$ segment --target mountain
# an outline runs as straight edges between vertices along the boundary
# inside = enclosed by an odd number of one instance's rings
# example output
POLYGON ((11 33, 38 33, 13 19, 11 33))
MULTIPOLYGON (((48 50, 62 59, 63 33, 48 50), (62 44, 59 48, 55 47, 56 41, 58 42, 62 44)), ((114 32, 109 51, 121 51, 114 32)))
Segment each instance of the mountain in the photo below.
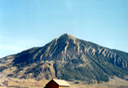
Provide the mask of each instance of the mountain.
POLYGON ((110 49, 84 40, 78 39, 68 34, 64 34, 60 36, 60 37, 53 40, 49 43, 42 47, 36 47, 26 50, 14 55, 7 56, 3 58, 0 59, 0 74, 3 76, 0 76, 1 78, 4 77, 12 77, 21 78, 19 79, 26 78, 24 79, 30 78, 38 80, 45 78, 45 79, 56 78, 68 80, 74 81, 72 80, 78 80, 90 82, 93 80, 97 80, 98 82, 103 81, 108 82, 110 77, 112 77, 116 76, 122 79, 128 80, 128 53, 117 50, 110 49))

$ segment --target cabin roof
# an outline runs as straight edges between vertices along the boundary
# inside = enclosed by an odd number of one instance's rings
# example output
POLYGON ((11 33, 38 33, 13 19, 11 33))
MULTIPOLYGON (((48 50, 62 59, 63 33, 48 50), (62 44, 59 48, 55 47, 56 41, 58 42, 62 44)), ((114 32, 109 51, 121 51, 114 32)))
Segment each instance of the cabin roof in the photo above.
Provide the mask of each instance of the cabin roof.
POLYGON ((53 81, 54 81, 60 86, 70 86, 65 80, 53 79, 53 81))

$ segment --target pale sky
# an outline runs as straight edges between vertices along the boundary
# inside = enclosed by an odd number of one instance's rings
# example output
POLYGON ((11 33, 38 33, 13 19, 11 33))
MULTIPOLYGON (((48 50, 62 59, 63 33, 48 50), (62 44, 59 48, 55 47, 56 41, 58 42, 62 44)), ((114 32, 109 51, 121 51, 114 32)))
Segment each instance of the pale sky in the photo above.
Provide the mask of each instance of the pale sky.
POLYGON ((128 52, 128 0, 0 0, 0 58, 1 58, 8 55, 15 54, 27 49, 34 47, 39 47, 43 46, 48 43, 52 40, 60 36, 65 33, 67 33, 73 36, 83 40, 90 41, 109 48, 112 49, 117 49, 126 52, 128 52))

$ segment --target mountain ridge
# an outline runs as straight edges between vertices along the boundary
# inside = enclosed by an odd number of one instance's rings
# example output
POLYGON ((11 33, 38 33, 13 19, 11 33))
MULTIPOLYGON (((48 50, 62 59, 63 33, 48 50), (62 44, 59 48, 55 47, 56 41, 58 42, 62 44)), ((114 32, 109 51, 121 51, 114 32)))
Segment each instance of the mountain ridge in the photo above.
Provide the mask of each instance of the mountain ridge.
POLYGON ((109 77, 116 76, 121 78, 127 80, 128 69, 127 64, 128 66, 128 53, 103 47, 97 44, 76 38, 68 34, 64 34, 59 37, 53 40, 44 46, 42 47, 35 47, 21 52, 17 54, 8 56, 1 59, 0 60, 0 73, 5 73, 6 75, 4 76, 8 77, 25 78, 31 78, 35 79, 40 80, 44 78, 48 79, 51 78, 56 78, 68 80, 84 80, 88 82, 92 82, 92 80, 97 80, 98 82, 102 81, 106 81, 105 82, 109 80, 109 77), (7 69, 13 69, 7 73, 6 72, 7 69))

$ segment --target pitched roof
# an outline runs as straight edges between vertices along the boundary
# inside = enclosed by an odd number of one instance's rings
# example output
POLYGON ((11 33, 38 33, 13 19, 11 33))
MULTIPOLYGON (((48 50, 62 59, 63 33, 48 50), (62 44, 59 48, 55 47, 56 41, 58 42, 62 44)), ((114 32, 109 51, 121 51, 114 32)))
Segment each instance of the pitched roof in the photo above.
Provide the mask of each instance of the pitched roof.
POLYGON ((64 80, 53 79, 53 81, 54 81, 60 86, 71 86, 64 80))

